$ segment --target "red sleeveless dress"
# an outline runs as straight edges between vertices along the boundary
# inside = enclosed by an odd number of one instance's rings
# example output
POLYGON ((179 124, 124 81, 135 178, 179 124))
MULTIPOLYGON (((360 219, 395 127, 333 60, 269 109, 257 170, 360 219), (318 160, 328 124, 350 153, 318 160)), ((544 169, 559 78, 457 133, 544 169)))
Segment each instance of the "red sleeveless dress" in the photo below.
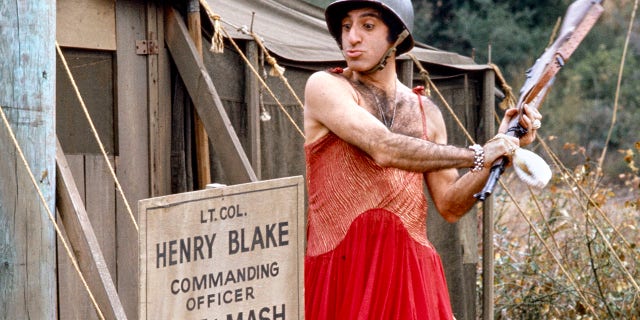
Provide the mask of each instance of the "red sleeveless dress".
MULTIPOLYGON (((309 197, 307 241, 305 260, 305 320, 374 319, 453 319, 441 258, 426 237, 426 222, 427 206, 423 191, 423 174, 398 169, 380 167, 365 153, 330 132, 313 143, 305 145, 308 193, 309 197)), ((426 138, 426 122, 423 111, 423 138, 426 138)))

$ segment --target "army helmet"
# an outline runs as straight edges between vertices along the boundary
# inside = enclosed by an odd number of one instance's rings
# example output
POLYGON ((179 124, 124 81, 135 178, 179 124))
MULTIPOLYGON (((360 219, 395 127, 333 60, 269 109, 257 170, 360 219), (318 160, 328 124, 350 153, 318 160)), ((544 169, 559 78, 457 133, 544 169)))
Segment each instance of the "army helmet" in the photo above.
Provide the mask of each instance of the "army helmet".
POLYGON ((366 7, 372 7, 381 11, 386 21, 391 32, 395 32, 394 37, 398 37, 403 30, 407 30, 409 34, 402 42, 397 45, 396 57, 407 52, 413 48, 414 44, 414 40, 412 36, 414 19, 413 7, 410 0, 338 0, 331 3, 325 10, 325 18, 328 29, 341 48, 342 25, 342 20, 348 11, 359 8, 366 7))

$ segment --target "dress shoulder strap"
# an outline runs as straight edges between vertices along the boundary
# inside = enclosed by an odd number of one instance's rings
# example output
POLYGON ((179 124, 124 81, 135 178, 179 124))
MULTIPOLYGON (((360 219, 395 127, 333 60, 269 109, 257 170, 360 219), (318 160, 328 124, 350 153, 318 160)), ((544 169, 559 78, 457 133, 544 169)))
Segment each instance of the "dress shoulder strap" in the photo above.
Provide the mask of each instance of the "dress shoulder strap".
POLYGON ((424 110, 423 101, 424 91, 424 87, 422 86, 415 86, 412 91, 417 95, 417 96, 420 107, 422 121, 423 129, 423 139, 427 140, 427 127, 426 116, 424 110))

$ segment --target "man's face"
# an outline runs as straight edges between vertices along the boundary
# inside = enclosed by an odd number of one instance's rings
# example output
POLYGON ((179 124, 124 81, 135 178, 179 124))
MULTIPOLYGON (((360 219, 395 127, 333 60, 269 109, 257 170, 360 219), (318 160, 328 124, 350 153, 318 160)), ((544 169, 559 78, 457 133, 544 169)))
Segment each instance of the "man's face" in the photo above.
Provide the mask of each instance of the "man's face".
POLYGON ((350 11, 342 21, 342 36, 341 40, 343 53, 347 62, 349 68, 355 71, 365 71, 370 69, 377 64, 387 50, 391 45, 388 41, 388 36, 389 30, 381 18, 380 14, 377 10, 370 8, 363 8, 350 11))

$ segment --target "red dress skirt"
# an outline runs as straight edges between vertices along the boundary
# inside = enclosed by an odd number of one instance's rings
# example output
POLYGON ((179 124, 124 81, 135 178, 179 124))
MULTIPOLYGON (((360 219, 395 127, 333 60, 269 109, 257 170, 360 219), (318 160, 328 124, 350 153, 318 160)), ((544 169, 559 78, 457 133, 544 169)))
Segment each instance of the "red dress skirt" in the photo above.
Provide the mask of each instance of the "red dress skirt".
POLYGON ((307 182, 309 197, 307 244, 305 259, 305 316, 306 320, 371 319, 453 319, 450 301, 440 258, 426 237, 426 222, 427 206, 423 191, 423 174, 378 166, 367 154, 330 133, 305 147, 307 162, 307 182))
POLYGON ((412 239, 400 220, 394 214, 383 209, 373 209, 360 215, 352 224, 345 238, 334 250, 317 256, 305 258, 305 315, 307 320, 324 319, 452 319, 451 311, 447 289, 440 259, 433 248, 421 245, 412 239))

